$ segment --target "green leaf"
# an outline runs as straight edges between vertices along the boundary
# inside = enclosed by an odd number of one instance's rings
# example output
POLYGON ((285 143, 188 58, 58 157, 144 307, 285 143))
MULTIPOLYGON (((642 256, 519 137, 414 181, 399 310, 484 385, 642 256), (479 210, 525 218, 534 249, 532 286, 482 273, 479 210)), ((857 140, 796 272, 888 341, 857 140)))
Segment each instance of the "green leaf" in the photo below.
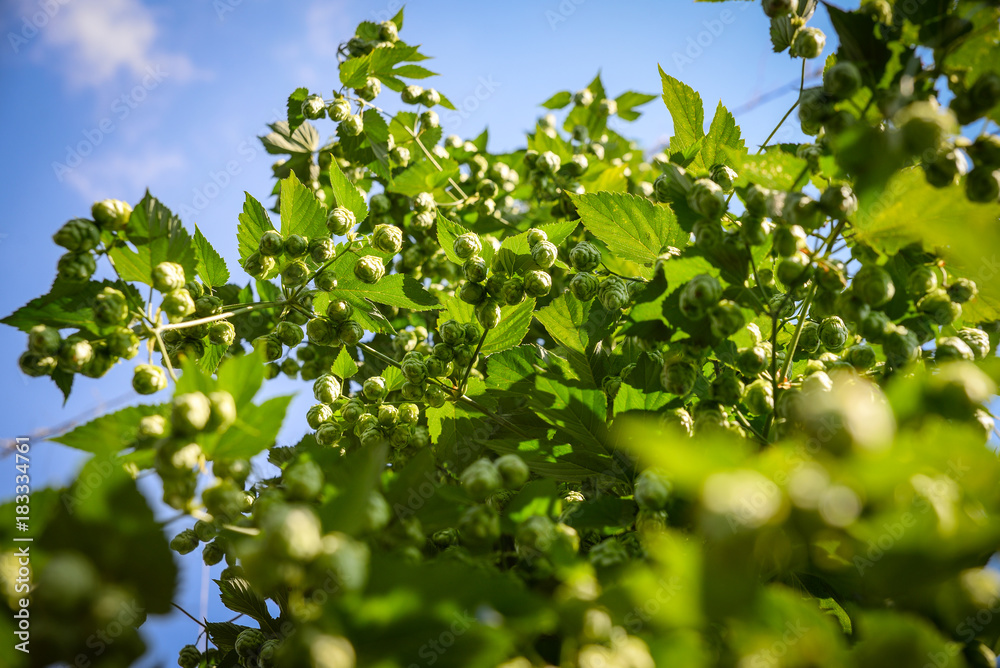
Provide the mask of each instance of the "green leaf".
POLYGON ((493 390, 500 390, 517 394, 523 394, 530 391, 533 387, 534 364, 537 359, 538 353, 537 347, 533 345, 524 345, 492 355, 487 362, 487 368, 486 387, 493 390))
POLYGON ((560 91, 541 104, 541 106, 550 109, 561 109, 568 105, 572 100, 572 93, 568 91, 560 91))
POLYGON ((360 88, 364 86, 371 66, 371 59, 367 56, 358 58, 351 58, 340 65, 339 77, 342 84, 348 88, 360 88))
MULTIPOLYGON (((660 71, 663 88, 663 93, 662 97, 670 113, 673 122, 674 134, 669 141, 669 151, 674 152, 681 151, 691 146, 704 136, 704 111, 700 95, 690 87, 665 73, 661 66, 660 71)), ((697 166, 704 167, 704 162, 696 158, 694 162, 697 166)))
POLYGON ((777 147, 770 147, 762 155, 746 155, 744 150, 733 149, 729 148, 724 149, 728 155, 732 165, 738 175, 736 185, 742 187, 752 183, 769 188, 785 190, 789 190, 807 165, 806 161, 777 147))
POLYGON ((635 368, 623 381, 614 400, 614 411, 616 416, 629 411, 639 411, 656 412, 663 408, 673 400, 675 396, 663 391, 660 379, 662 369, 662 365, 656 363, 646 354, 642 354, 636 364, 635 368))
POLYGON ((364 125, 364 135, 367 139, 376 160, 385 172, 385 176, 389 174, 389 163, 388 156, 389 152, 388 143, 389 131, 388 126, 380 113, 374 110, 368 110, 363 113, 364 125))
POLYGON ((307 121, 297 128, 291 129, 287 121, 278 121, 268 126, 273 131, 260 139, 268 154, 311 154, 319 148, 319 135, 314 126, 307 121))
POLYGON ((329 174, 334 197, 334 205, 344 207, 351 211, 359 224, 367 218, 368 210, 364 197, 356 185, 350 181, 341 169, 335 159, 330 165, 329 174))
POLYGON ((548 306, 534 313, 535 318, 541 323, 552 338, 565 349, 567 359, 577 376, 591 387, 599 387, 602 378, 595 374, 592 356, 597 342, 606 336, 615 317, 594 301, 582 302, 567 292, 554 299, 548 306))
POLYGON ((351 356, 343 346, 339 352, 331 368, 330 372, 335 375, 343 379, 351 378, 358 373, 358 364, 351 356))
POLYGON ((57 280, 48 294, 34 299, 0 321, 8 325, 26 332, 39 323, 60 329, 69 328, 78 328, 97 333, 92 306, 94 297, 106 287, 121 287, 110 281, 77 283, 57 280))
POLYGON ((309 238, 327 235, 326 220, 326 209, 311 190, 302 184, 293 171, 289 176, 280 182, 280 212, 281 234, 286 237, 296 234, 309 238))
POLYGON ((362 282, 355 277, 352 269, 346 273, 338 271, 338 275, 342 277, 334 294, 338 297, 348 296, 387 305, 419 311, 431 310, 440 307, 437 299, 424 288, 422 284, 409 275, 399 274, 389 274, 373 285, 362 282))
POLYGON ((223 580, 213 580, 219 586, 221 601, 228 609, 248 616, 260 624, 261 629, 274 634, 279 633, 275 621, 269 613, 265 599, 252 588, 251 583, 242 578, 231 578, 223 580))
POLYGON ((210 243, 196 225, 193 242, 197 264, 196 269, 198 275, 207 286, 216 287, 224 285, 228 282, 230 275, 225 262, 221 256, 210 243))
POLYGON ((645 266, 644 276, 652 276, 652 267, 659 255, 668 247, 684 248, 688 241, 688 235, 680 226, 670 208, 665 205, 652 203, 649 199, 624 193, 602 193, 570 195, 587 230, 606 245, 611 252, 622 259, 631 260, 645 266))
POLYGON ((147 192, 143 199, 134 209, 126 229, 129 241, 135 246, 136 250, 123 246, 115 246, 109 254, 121 278, 126 281, 138 281, 152 286, 152 269, 162 261, 171 261, 183 266, 187 276, 192 277, 196 274, 196 259, 190 236, 183 227, 179 219, 167 208, 147 192))
POLYGON ((212 449, 205 453, 215 459, 249 459, 263 450, 273 446, 286 414, 288 405, 293 397, 289 395, 273 398, 258 406, 248 406, 247 410, 239 411, 236 423, 226 430, 212 449))
POLYGON ((252 254, 258 251, 260 238, 267 231, 275 230, 267 212, 261 203, 245 191, 246 198, 242 212, 238 217, 239 223, 237 231, 238 248, 242 263, 252 254))
POLYGON ((230 622, 206 622, 206 631, 213 645, 225 652, 231 652, 240 633, 250 627, 240 625, 230 622))
POLYGON ((634 109, 655 99, 655 95, 644 94, 633 91, 628 91, 618 96, 615 100, 618 109, 617 115, 624 120, 629 121, 634 121, 642 115, 634 109))
POLYGON ((224 344, 210 344, 205 346, 205 352, 198 360, 198 365, 201 370, 207 374, 214 374, 229 347, 224 344))
POLYGON ((230 392, 234 399, 238 411, 249 405, 264 381, 264 362, 263 357, 260 353, 252 352, 247 354, 231 357, 219 368, 217 385, 218 389, 230 392))
POLYGON ((305 120, 302 110, 302 105, 309 95, 309 88, 299 87, 289 97, 287 103, 287 120, 290 131, 296 130, 305 120))
MULTIPOLYGON (((524 269, 537 267, 531 257, 527 239, 528 231, 504 238, 495 260, 504 271, 509 274, 521 273, 524 269)), ((558 246, 578 227, 578 220, 564 220, 559 222, 543 224, 535 227, 547 233, 548 240, 558 246)), ((492 259, 487 258, 488 252, 484 252, 484 257, 488 262, 492 259)))
POLYGON ((102 456, 111 456, 132 445, 137 437, 139 420, 144 417, 155 415, 167 416, 169 412, 167 405, 140 405, 126 408, 103 416, 77 427, 67 433, 48 439, 76 449, 102 456))
MULTIPOLYGON (((535 299, 527 299, 523 303, 513 306, 506 305, 501 307, 501 321, 496 328, 489 330, 481 350, 482 355, 489 355, 516 347, 521 343, 529 328, 535 303, 535 299)), ((445 308, 439 316, 439 323, 449 319, 454 319, 461 323, 477 323, 474 311, 474 307, 464 302, 457 296, 451 296, 442 298, 441 304, 445 308)))
POLYGON ((401 30, 403 28, 404 14, 404 8, 401 7, 395 16, 391 20, 396 26, 397 30, 401 30))
POLYGON ((852 221, 857 240, 868 244, 883 254, 893 254, 910 243, 919 242, 927 249, 941 254, 946 260, 949 273, 970 278, 978 284, 979 296, 963 306, 963 317, 971 322, 1000 319, 1000 282, 996 278, 1000 263, 995 252, 1000 246, 1000 228, 997 223, 1000 213, 1000 203, 973 203, 968 200, 961 185, 954 185, 943 188, 935 188, 927 184, 921 169, 909 169, 897 174, 881 192, 862 199, 858 212, 852 221))
POLYGON ((458 256, 454 251, 454 242, 457 237, 470 231, 458 223, 452 221, 442 215, 439 210, 437 214, 437 221, 436 225, 438 242, 450 261, 463 266, 465 261, 458 256))
POLYGON ((536 378, 535 391, 529 396, 529 401, 540 417, 553 426, 562 434, 560 442, 571 444, 561 449, 557 448, 553 452, 558 455, 563 455, 567 461, 599 473, 614 475, 613 463, 608 455, 608 437, 606 421, 607 399, 603 390, 579 388, 567 385, 562 378, 539 374, 536 378))
POLYGON ((731 166, 732 158, 724 147, 732 148, 737 152, 746 153, 739 126, 737 126, 733 115, 724 107, 720 101, 711 125, 702 145, 702 153, 704 165, 710 169, 718 164, 726 164, 731 166))
POLYGON ((459 177, 460 169, 457 162, 449 158, 447 159, 438 159, 439 169, 428 160, 418 162, 410 166, 395 177, 389 190, 398 193, 411 197, 423 192, 440 192, 447 184, 450 179, 459 177))
POLYGON ((438 74, 418 65, 412 64, 404 64, 392 70, 392 74, 397 77, 403 77, 413 79, 421 79, 433 76, 437 76, 438 74))

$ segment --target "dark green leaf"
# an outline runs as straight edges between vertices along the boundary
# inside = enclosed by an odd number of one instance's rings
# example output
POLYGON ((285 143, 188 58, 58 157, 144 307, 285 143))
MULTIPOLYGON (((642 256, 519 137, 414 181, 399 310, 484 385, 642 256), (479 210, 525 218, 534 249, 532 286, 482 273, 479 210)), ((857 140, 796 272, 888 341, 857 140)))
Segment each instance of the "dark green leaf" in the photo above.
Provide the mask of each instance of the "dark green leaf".
POLYGON ((560 91, 541 104, 541 106, 550 109, 561 109, 568 105, 572 100, 572 94, 568 91, 560 91))
POLYGON ((144 417, 155 415, 168 416, 167 405, 141 405, 126 408, 100 417, 83 425, 79 426, 64 434, 48 439, 82 451, 93 453, 99 456, 110 456, 133 444, 137 437, 139 420, 144 417))
POLYGON ((196 225, 193 242, 197 264, 197 274, 208 287, 216 287, 224 285, 228 282, 230 275, 225 262, 221 256, 210 243, 196 225))
POLYGON ((300 87, 295 90, 289 97, 287 103, 287 120, 290 131, 296 130, 305 120, 302 110, 302 104, 310 94, 308 88, 300 87))
POLYGON ((348 179, 341 169, 338 163, 334 160, 330 164, 329 174, 334 197, 335 206, 342 206, 354 213, 356 220, 359 224, 367 218, 368 209, 363 196, 357 186, 348 179))
POLYGON ((134 209, 126 229, 129 240, 136 247, 135 251, 128 247, 116 246, 108 253, 121 277, 124 281, 139 281, 152 286, 152 269, 161 262, 170 261, 182 265, 188 277, 196 276, 196 259, 190 236, 183 227, 179 219, 167 208, 147 192, 144 198, 134 209))

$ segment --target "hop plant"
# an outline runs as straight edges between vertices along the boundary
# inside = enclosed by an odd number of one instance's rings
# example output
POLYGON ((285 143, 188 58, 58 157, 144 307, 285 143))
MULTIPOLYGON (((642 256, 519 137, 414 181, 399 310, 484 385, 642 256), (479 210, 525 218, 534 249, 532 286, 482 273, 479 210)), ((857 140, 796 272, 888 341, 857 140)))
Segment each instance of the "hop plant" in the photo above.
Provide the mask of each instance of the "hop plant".
POLYGON ((597 295, 601 283, 599 278, 592 274, 585 272, 581 272, 574 275, 570 282, 569 287, 573 295, 578 299, 585 302, 594 299, 597 295))
POLYGON ((538 270, 532 270, 525 273, 523 283, 524 292, 527 296, 536 298, 545 296, 551 291, 552 285, 552 280, 550 275, 546 272, 538 270))
POLYGON ((258 249, 261 255, 274 257, 279 256, 284 252, 284 246, 285 242, 283 237, 279 232, 272 230, 265 231, 260 239, 258 249))
POLYGON ((135 367, 132 384, 134 389, 140 394, 149 395, 167 388, 167 376, 164 369, 154 365, 142 364, 135 367))
POLYGON ((622 309, 628 304, 629 298, 628 289, 624 281, 615 276, 611 276, 602 281, 598 290, 597 297, 604 308, 610 311, 616 311, 622 309))
POLYGON ((93 275, 96 270, 96 261, 90 253, 85 252, 81 253, 70 252, 61 256, 58 262, 57 269, 58 277, 63 280, 69 282, 80 282, 87 281, 93 275))
POLYGON ((97 247, 100 242, 100 230, 92 221, 85 219, 73 219, 64 224, 53 236, 53 242, 71 252, 82 253, 90 251, 97 247))
POLYGON ((373 233, 372 240, 372 246, 382 252, 390 254, 396 254, 402 249, 403 234, 401 229, 392 225, 377 225, 373 233))
POLYGON ((702 179, 695 180, 687 196, 687 202, 691 209, 705 218, 714 219, 720 217, 726 206, 726 199, 723 189, 716 183, 710 179, 702 179))
POLYGON ((128 203, 118 200, 108 199, 97 202, 92 206, 91 213, 94 220, 102 229, 113 231, 120 231, 125 229, 129 222, 132 211, 132 207, 128 203))
POLYGON ((553 266, 558 258, 558 250, 556 246, 548 241, 540 241, 531 248, 531 253, 533 261, 542 269, 547 269, 553 266))
POLYGON ((367 255, 359 258, 354 267, 354 273, 356 278, 364 283, 373 284, 377 283, 385 275, 385 268, 382 259, 376 256, 367 255))
POLYGON ((469 232, 461 235, 456 238, 453 244, 454 253, 462 260, 466 260, 475 255, 479 255, 482 250, 481 242, 477 234, 469 232))
POLYGON ((791 50, 794 56, 809 59, 816 58, 822 53, 826 40, 825 34, 820 29, 812 27, 803 27, 798 30, 793 37, 791 50))
POLYGON ((106 286, 95 298, 94 311, 94 317, 97 324, 107 327, 125 323, 128 319, 128 303, 124 294, 120 291, 106 286))
POLYGON ((317 120, 323 118, 326 114, 326 107, 323 98, 317 95, 309 95, 302 103, 301 108, 301 112, 306 119, 313 120, 317 120))
POLYGON ((351 231, 356 224, 356 219, 354 213, 345 207, 339 206, 330 210, 327 217, 327 227, 330 232, 335 235, 344 235, 351 231))

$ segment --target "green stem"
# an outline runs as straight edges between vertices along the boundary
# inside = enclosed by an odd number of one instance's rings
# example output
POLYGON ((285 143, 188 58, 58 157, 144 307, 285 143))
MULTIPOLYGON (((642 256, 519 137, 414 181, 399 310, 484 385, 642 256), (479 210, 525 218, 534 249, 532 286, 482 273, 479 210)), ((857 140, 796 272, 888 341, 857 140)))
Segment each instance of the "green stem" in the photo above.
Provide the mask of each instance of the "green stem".
POLYGON ((758 155, 764 151, 770 141, 775 135, 794 110, 798 107, 804 87, 804 83, 806 70, 806 59, 802 59, 801 75, 799 92, 800 96, 784 115, 759 148, 756 155, 758 155))
POLYGON ((780 376, 783 380, 788 374, 792 364, 792 360, 797 347, 804 324, 806 321, 806 315, 818 288, 814 282, 802 304, 797 325, 788 349, 786 353, 786 358, 780 376))
POLYGON ((170 361, 168 352, 161 336, 159 328, 154 328, 152 331, 163 358, 164 363, 172 380, 176 383, 178 379, 170 361))
POLYGON ((467 385, 470 373, 477 360, 479 354, 490 330, 484 328, 483 333, 472 356, 463 376, 462 382, 459 387, 459 393, 464 395, 467 385))
POLYGON ((159 327, 155 330, 160 332, 164 331, 187 328, 218 321, 249 311, 265 308, 283 307, 287 304, 284 302, 262 302, 246 305, 231 305, 230 308, 235 306, 235 310, 226 313, 222 313, 194 320, 166 324, 159 327))

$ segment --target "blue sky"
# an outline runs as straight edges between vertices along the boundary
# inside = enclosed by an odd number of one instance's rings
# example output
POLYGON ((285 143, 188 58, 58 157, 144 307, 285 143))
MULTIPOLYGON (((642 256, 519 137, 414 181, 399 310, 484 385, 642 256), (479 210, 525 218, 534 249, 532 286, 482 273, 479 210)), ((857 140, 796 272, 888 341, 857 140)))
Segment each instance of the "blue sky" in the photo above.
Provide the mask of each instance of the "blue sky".
MULTIPOLYGON (((236 263, 236 224, 246 190, 264 201, 271 188, 270 163, 257 140, 268 122, 282 118, 288 93, 301 85, 329 97, 337 82, 336 50, 361 20, 386 20, 401 6, 398 0, 303 2, 264 0, 201 0, 181 3, 145 0, 8 0, 0 11, 0 81, 6 96, 0 112, 5 154, 0 173, 5 186, 0 232, 0 258, 9 278, 0 297, 3 316, 49 289, 60 250, 49 239, 65 220, 88 215, 92 201, 110 197, 138 202, 146 188, 181 216, 190 230, 196 224, 229 262, 232 274, 246 280, 236 263)), ((559 90, 583 88, 599 70, 608 91, 661 92, 657 65, 701 92, 709 117, 719 100, 735 111, 748 145, 760 142, 796 97, 791 89, 749 109, 761 96, 796 80, 800 69, 786 54, 772 54, 767 21, 756 2, 700 3, 683 1, 521 0, 493 3, 414 0, 408 3, 402 38, 435 57, 425 65, 443 76, 424 82, 443 91, 460 110, 440 115, 446 132, 472 138, 488 125, 491 151, 522 147, 524 133, 544 111, 537 105, 559 90)), ((23 377, 15 365, 26 336, 4 326, 0 330, 0 438, 32 434, 75 420, 83 420, 140 400, 130 388, 131 364, 120 365, 101 381, 80 378, 66 407, 51 381, 23 377)), ((81 460, 75 451, 37 439, 32 447, 34 487, 68 483, 81 460)), ((197 627, 187 618, 177 615, 147 623, 156 656, 172 666, 177 646, 194 639, 197 627)), ((671 132, 669 113, 657 98, 639 121, 615 128, 650 148, 663 144, 671 132)), ((199 615, 203 578, 196 554, 186 559, 179 603, 199 615)), ((291 409, 281 438, 293 443, 302 433, 309 396, 300 396, 291 409)), ((836 42, 823 11, 811 22, 828 33, 827 54, 836 42)), ((269 384, 269 395, 301 390, 294 383, 269 384)), ((11 495, 14 476, 0 475, 0 499, 11 495)), ((794 119, 778 136, 781 141, 799 138, 794 119)), ((213 593, 210 617, 221 617, 213 593)), ((332 134, 333 125, 323 121, 321 136, 332 134)))

